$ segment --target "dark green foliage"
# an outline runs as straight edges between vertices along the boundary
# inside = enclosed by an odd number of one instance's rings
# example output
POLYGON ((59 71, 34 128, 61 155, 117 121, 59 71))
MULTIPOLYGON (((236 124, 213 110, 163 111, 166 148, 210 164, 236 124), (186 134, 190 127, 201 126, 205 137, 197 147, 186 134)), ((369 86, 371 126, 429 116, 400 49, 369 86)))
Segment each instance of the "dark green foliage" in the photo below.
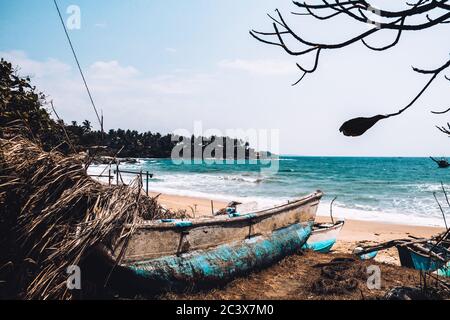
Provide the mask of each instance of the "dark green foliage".
MULTIPOLYGON (((81 125, 74 124, 65 126, 73 143, 81 149, 85 150, 93 147, 104 146, 108 148, 97 149, 98 155, 107 155, 112 156, 122 149, 119 156, 124 157, 153 158, 170 158, 173 149, 179 142, 179 140, 173 139, 172 135, 167 134, 163 136, 159 133, 154 133, 150 132, 140 133, 134 130, 110 130, 103 134, 99 131, 93 131, 87 128, 86 121, 81 125)), ((219 158, 226 158, 226 151, 227 145, 231 145, 234 152, 234 158, 238 155, 245 155, 247 159, 250 153, 255 151, 249 148, 249 144, 241 140, 225 137, 191 137, 189 138, 184 138, 184 143, 188 145, 193 155, 194 144, 202 145, 202 151, 216 139, 222 139, 220 145, 222 145, 223 153, 215 155, 213 151, 213 156, 219 158)))
POLYGON ((18 76, 11 63, 10 63, 1 58, 0 63, 0 138, 12 136, 20 134, 40 144, 43 148, 47 150, 58 145, 63 141, 62 130, 51 118, 47 110, 43 107, 45 103, 45 95, 32 86, 29 77, 25 78, 18 76))

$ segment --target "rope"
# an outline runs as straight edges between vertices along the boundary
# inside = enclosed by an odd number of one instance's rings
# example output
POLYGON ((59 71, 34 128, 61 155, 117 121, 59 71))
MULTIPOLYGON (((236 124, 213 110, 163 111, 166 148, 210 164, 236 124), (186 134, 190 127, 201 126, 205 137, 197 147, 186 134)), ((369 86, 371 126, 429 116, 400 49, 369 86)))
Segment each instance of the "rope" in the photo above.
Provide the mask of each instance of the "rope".
POLYGON ((94 110, 100 125, 102 134, 104 132, 103 127, 103 117, 100 117, 95 104, 88 85, 83 72, 75 51, 74 47, 71 40, 66 27, 60 10, 56 0, 54 0, 54 3, 56 8, 65 33, 70 46, 77 65, 80 73, 88 94, 89 98, 94 110))

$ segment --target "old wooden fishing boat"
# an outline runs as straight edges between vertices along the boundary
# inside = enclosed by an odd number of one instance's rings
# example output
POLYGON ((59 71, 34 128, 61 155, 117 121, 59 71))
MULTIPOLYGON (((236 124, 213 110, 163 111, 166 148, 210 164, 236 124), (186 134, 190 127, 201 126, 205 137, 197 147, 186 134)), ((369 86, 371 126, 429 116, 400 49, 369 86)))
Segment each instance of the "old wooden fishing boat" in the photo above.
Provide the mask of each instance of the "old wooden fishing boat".
POLYGON ((227 215, 201 219, 185 220, 163 220, 152 222, 144 222, 128 228, 135 228, 131 237, 123 241, 112 254, 115 260, 120 259, 110 281, 121 286, 131 287, 135 290, 153 291, 168 288, 176 289, 188 286, 207 286, 215 283, 229 280, 236 276, 273 264, 281 259, 298 251, 304 245, 311 233, 322 192, 318 191, 310 195, 288 203, 252 213, 227 215))
POLYGON ((311 235, 304 246, 305 249, 313 250, 322 253, 329 253, 336 242, 339 234, 343 227, 345 223, 344 221, 338 221, 335 223, 321 223, 313 225, 313 230, 311 235))

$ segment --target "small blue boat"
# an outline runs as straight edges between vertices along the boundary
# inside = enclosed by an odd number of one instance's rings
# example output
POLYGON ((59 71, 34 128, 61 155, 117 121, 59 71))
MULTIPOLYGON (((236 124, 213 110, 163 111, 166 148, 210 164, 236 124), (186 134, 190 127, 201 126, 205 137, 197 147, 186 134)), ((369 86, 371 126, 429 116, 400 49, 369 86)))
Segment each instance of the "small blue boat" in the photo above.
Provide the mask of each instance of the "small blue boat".
POLYGON ((436 246, 432 244, 427 244, 423 245, 412 243, 414 244, 397 246, 397 248, 401 262, 401 265, 407 267, 423 271, 427 271, 433 272, 445 267, 450 258, 450 252, 447 248, 440 246, 436 246))
POLYGON ((378 254, 378 251, 372 251, 372 252, 364 254, 358 255, 358 257, 362 260, 371 260, 375 258, 378 254))
POLYGON ((119 244, 111 255, 115 259, 122 257, 110 281, 130 288, 134 291, 156 291, 168 289, 183 289, 187 287, 203 287, 231 280, 235 277, 269 266, 287 256, 299 251, 311 234, 319 202, 323 193, 318 191, 311 195, 268 209, 245 214, 233 215, 225 215, 201 219, 183 220, 162 220, 142 223, 136 226, 128 226, 134 230, 129 240, 119 244))
POLYGON ((304 246, 304 249, 307 249, 322 253, 329 253, 336 242, 340 232, 345 224, 345 221, 339 221, 333 224, 328 223, 316 224, 314 225, 312 233, 307 242, 304 246))

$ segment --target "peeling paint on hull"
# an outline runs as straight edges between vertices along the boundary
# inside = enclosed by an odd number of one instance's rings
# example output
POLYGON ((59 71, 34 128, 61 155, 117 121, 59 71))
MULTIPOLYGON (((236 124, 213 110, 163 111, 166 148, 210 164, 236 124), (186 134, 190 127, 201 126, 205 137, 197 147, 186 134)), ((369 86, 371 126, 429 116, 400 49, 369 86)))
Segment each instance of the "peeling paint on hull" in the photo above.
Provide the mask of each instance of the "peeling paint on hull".
POLYGON ((135 273, 144 282, 153 282, 161 286, 173 288, 185 286, 190 283, 200 284, 208 282, 223 282, 256 269, 269 266, 287 256, 298 252, 305 243, 312 231, 312 222, 295 224, 279 230, 275 230, 270 236, 259 236, 239 242, 222 245, 211 250, 193 252, 179 256, 169 256, 131 264, 127 267, 135 273))

